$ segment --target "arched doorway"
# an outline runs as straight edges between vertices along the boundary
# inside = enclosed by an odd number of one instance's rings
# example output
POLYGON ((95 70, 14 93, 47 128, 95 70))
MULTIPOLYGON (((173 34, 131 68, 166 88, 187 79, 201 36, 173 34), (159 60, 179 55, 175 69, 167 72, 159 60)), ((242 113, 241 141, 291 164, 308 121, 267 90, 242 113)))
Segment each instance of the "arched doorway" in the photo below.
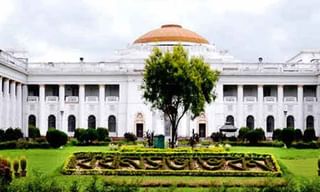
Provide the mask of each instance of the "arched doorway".
POLYGON ((290 116, 287 117, 287 128, 295 128, 294 117, 290 115, 290 116))
POLYGON ((116 117, 114 115, 110 115, 108 118, 108 128, 109 132, 116 132, 116 117))
POLYGON ((48 118, 48 129, 51 128, 57 129, 56 128, 56 117, 54 115, 50 115, 48 118))
POLYGON ((68 132, 74 132, 75 131, 76 123, 76 119, 74 115, 69 115, 68 120, 68 132))
POLYGON ((96 117, 94 115, 90 115, 88 118, 88 128, 92 128, 95 129, 96 127, 96 117))
POLYGON ((306 121, 306 128, 309 129, 314 129, 314 117, 310 115, 311 116, 307 116, 306 121))
POLYGON ((204 113, 201 113, 198 119, 198 129, 199 137, 204 138, 206 137, 206 132, 207 132, 206 128, 206 124, 207 122, 206 117, 204 113))
POLYGON ((254 129, 254 125, 255 127, 254 122, 254 117, 250 115, 249 115, 246 120, 246 126, 251 129, 254 129))
POLYGON ((142 113, 138 113, 136 116, 135 122, 136 128, 136 135, 138 138, 142 138, 144 133, 144 120, 143 115, 142 113))
POLYGON ((273 132, 274 128, 274 117, 272 116, 268 116, 266 120, 266 128, 267 132, 273 132))
POLYGON ((31 127, 36 127, 36 119, 35 115, 29 115, 28 120, 28 126, 31 127))
POLYGON ((234 126, 234 117, 232 115, 228 115, 226 118, 226 123, 230 123, 229 124, 234 126))

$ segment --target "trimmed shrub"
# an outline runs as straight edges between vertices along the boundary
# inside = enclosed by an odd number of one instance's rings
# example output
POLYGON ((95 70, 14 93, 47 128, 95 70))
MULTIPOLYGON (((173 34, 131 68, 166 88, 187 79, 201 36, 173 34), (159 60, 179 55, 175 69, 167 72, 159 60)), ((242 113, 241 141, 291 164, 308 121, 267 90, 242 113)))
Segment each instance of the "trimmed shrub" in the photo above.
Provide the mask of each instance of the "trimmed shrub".
POLYGON ((1 129, 0 130, 0 142, 6 141, 5 140, 5 131, 1 129))
POLYGON ((290 147, 292 143, 294 140, 295 136, 295 132, 293 128, 284 128, 281 132, 281 140, 285 143, 287 147, 290 147))
POLYGON ((4 139, 7 141, 17 140, 21 138, 23 138, 23 134, 21 130, 22 129, 16 128, 17 129, 9 128, 5 131, 4 139))
POLYGON ((108 139, 109 135, 108 129, 100 127, 98 127, 97 130, 97 137, 98 141, 106 141, 108 139))
POLYGON ((137 139, 136 135, 132 133, 128 132, 124 134, 124 139, 125 137, 126 141, 131 142, 135 142, 137 139))
POLYGON ((272 140, 275 140, 282 141, 281 137, 282 131, 281 129, 276 129, 273 131, 272 140))
POLYGON ((32 139, 37 138, 41 136, 40 134, 40 130, 38 128, 34 127, 30 127, 28 128, 29 138, 34 138, 32 139))
POLYGON ((74 138, 75 138, 81 143, 83 143, 84 142, 83 137, 83 135, 86 131, 86 129, 81 128, 77 128, 74 133, 74 138))
POLYGON ((252 130, 251 130, 247 133, 245 137, 249 142, 251 144, 255 144, 259 142, 260 141, 265 140, 265 134, 263 129, 259 128, 256 129, 252 130))
POLYGON ((315 134, 315 130, 311 128, 309 128, 304 131, 303 140, 305 142, 310 142, 317 139, 317 138, 315 134))
POLYGON ((225 140, 226 137, 225 134, 224 134, 221 132, 213 132, 210 137, 211 138, 213 142, 220 142, 224 140, 225 140))
POLYGON ((241 127, 239 130, 238 139, 242 140, 243 142, 246 138, 247 133, 248 135, 248 131, 249 133, 252 129, 245 127, 241 127))
POLYGON ((300 129, 295 129, 294 131, 295 139, 293 140, 297 141, 301 141, 303 137, 302 132, 300 129))
POLYGON ((93 128, 88 128, 82 136, 85 143, 91 143, 96 140, 97 140, 98 137, 97 130, 93 128))
POLYGON ((61 146, 66 144, 68 139, 68 138, 67 134, 61 131, 54 129, 50 129, 47 131, 46 138, 50 145, 51 146, 55 148, 57 148, 61 146))

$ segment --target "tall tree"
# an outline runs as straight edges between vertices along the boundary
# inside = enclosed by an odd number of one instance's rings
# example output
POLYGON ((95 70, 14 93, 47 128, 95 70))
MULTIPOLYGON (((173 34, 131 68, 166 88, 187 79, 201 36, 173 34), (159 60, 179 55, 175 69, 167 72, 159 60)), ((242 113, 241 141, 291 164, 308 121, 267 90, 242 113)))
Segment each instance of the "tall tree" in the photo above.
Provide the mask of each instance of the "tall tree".
POLYGON ((147 102, 151 103, 151 108, 160 110, 169 118, 171 125, 171 131, 172 135, 171 140, 171 147, 174 147, 177 140, 177 129, 180 121, 187 111, 191 112, 193 118, 197 117, 200 113, 204 111, 205 103, 210 103, 215 100, 215 93, 213 90, 219 77, 220 71, 212 70, 202 57, 189 57, 187 53, 181 45, 173 47, 173 52, 162 52, 159 48, 155 48, 150 56, 146 59, 146 63, 144 72, 142 89, 144 90, 143 96, 147 102))

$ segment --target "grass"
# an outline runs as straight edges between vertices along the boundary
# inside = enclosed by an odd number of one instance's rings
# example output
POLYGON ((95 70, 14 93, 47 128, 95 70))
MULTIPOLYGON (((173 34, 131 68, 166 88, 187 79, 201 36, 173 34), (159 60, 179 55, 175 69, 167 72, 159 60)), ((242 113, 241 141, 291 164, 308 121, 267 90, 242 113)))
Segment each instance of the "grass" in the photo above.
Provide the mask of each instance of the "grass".
MULTIPOLYGON (((4 156, 8 157, 12 160, 25 156, 27 159, 28 176, 34 174, 32 170, 36 170, 52 177, 56 178, 58 182, 64 182, 69 184, 73 181, 77 180, 81 183, 86 183, 90 181, 91 176, 68 176, 60 174, 61 167, 68 156, 75 152, 82 151, 105 151, 107 147, 74 147, 70 146, 62 149, 43 149, 21 150, 0 150, 0 156, 4 156)), ((147 176, 143 177, 131 176, 101 176, 99 177, 110 181, 132 183, 140 182, 141 186, 173 186, 171 185, 182 187, 199 187, 218 186, 222 185, 227 186, 261 186, 272 183, 276 185, 282 185, 286 183, 286 177, 282 178, 246 177, 242 178, 228 177, 196 177, 156 176, 147 176)), ((275 156, 285 170, 286 173, 295 177, 302 177, 313 178, 317 177, 317 160, 320 156, 320 150, 312 149, 307 149, 303 150, 299 149, 290 149, 267 147, 232 147, 230 152, 245 152, 268 153, 275 155, 275 156)))

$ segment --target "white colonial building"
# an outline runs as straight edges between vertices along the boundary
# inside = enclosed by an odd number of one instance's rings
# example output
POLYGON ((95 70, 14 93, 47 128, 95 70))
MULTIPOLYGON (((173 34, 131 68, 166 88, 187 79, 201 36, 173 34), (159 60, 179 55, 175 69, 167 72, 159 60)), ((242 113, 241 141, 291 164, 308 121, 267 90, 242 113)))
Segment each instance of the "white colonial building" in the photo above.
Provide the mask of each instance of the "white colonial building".
POLYGON ((193 129, 203 137, 207 137, 213 132, 217 132, 226 121, 233 123, 237 127, 262 127, 270 137, 274 128, 293 127, 303 130, 307 128, 315 128, 318 136, 320 132, 320 84, 319 67, 320 51, 311 50, 301 52, 288 61, 281 63, 265 63, 261 57, 257 63, 240 62, 232 57, 225 51, 220 51, 201 36, 178 25, 165 25, 160 28, 151 31, 142 36, 126 49, 118 51, 116 55, 107 60, 99 62, 85 62, 82 58, 77 62, 70 63, 58 62, 31 63, 0 50, 0 128, 20 127, 27 137, 27 125, 33 125, 39 128, 43 136, 49 127, 57 128, 73 135, 75 128, 102 127, 108 127, 111 136, 122 136, 126 132, 133 132, 140 137, 148 130, 153 131, 157 134, 170 135, 169 123, 160 111, 152 111, 143 99, 141 90, 142 76, 145 60, 155 46, 159 47, 164 50, 171 50, 173 45, 180 43, 187 49, 190 55, 198 55, 203 56, 213 69, 221 70, 221 76, 216 87, 217 98, 215 102, 207 106, 205 112, 193 121, 188 113, 181 122, 178 132, 179 136, 189 136, 193 129))

